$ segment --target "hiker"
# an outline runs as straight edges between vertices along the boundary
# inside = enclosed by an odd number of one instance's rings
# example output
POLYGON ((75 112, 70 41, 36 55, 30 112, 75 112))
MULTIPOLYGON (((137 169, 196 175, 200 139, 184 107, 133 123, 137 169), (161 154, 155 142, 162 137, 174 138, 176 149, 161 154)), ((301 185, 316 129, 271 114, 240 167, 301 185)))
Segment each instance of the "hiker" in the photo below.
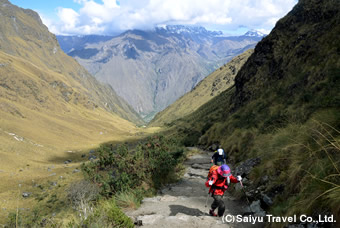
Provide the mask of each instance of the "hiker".
POLYGON ((235 183, 239 183, 242 179, 241 175, 236 178, 231 174, 231 171, 228 165, 224 164, 223 165, 214 170, 211 171, 211 175, 210 176, 208 175, 209 179, 205 182, 206 187, 210 187, 209 192, 213 198, 214 200, 211 206, 209 213, 212 216, 217 216, 217 214, 214 212, 217 207, 218 209, 218 214, 219 217, 223 216, 225 209, 224 200, 223 202, 222 198, 230 183, 230 182, 235 183))
POLYGON ((226 156, 223 149, 221 148, 219 148, 213 155, 211 159, 211 163, 216 164, 214 165, 219 165, 219 166, 223 164, 226 164, 226 156))

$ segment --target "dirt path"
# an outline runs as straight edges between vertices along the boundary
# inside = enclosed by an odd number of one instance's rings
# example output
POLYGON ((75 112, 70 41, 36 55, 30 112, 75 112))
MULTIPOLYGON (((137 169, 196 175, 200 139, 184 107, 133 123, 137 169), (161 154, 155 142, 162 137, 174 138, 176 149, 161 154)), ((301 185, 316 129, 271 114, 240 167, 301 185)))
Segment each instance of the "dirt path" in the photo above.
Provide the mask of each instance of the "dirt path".
MULTIPOLYGON (((127 215, 137 220, 141 220, 143 227, 158 228, 166 228, 193 227, 197 228, 218 227, 255 227, 250 223, 226 223, 220 218, 209 216, 208 211, 213 200, 209 195, 207 207, 205 207, 208 189, 204 185, 207 174, 210 167, 210 159, 213 154, 202 151, 202 154, 195 155, 185 162, 187 168, 185 174, 182 179, 178 182, 161 190, 161 195, 151 198, 144 199, 140 208, 134 211, 127 212, 127 215)), ((247 209, 246 205, 243 203, 234 199, 227 191, 224 197, 226 208, 225 214, 234 215, 242 215, 247 209)))

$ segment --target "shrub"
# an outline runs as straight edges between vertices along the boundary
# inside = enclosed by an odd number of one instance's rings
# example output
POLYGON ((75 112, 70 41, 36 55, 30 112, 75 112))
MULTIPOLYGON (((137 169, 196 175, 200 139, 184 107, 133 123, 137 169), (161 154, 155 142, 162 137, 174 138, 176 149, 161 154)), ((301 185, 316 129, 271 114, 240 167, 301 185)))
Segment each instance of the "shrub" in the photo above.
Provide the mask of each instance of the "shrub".
POLYGON ((160 136, 154 136, 147 139, 145 143, 138 145, 133 152, 128 150, 127 146, 125 145, 118 146, 117 150, 113 151, 104 145, 100 147, 99 152, 98 161, 82 165, 82 169, 86 177, 101 186, 101 193, 106 196, 110 196, 114 193, 130 191, 132 189, 136 189, 141 186, 143 181, 152 185, 156 188, 169 181, 168 177, 180 160, 183 154, 184 150, 179 144, 177 140, 160 136))
POLYGON ((122 212, 116 204, 115 200, 112 198, 113 199, 99 201, 93 213, 85 220, 81 222, 74 221, 70 222, 69 227, 98 227, 98 228, 102 227, 133 228, 134 226, 133 221, 127 216, 122 212))
POLYGON ((99 192, 100 190, 98 186, 94 184, 89 181, 79 181, 81 182, 74 183, 69 187, 67 197, 71 203, 74 209, 78 211, 81 219, 81 223, 83 223, 89 216, 93 214, 93 201, 94 201, 98 198, 99 192))
POLYGON ((197 145, 197 143, 198 143, 201 136, 201 133, 197 131, 188 131, 183 135, 185 135, 183 141, 184 146, 188 146, 186 147, 197 145))
POLYGON ((98 186, 89 181, 82 180, 82 181, 71 184, 69 188, 68 187, 68 192, 67 197, 72 204, 72 205, 77 206, 83 201, 90 202, 95 200, 98 198, 99 192, 100 190, 98 186))

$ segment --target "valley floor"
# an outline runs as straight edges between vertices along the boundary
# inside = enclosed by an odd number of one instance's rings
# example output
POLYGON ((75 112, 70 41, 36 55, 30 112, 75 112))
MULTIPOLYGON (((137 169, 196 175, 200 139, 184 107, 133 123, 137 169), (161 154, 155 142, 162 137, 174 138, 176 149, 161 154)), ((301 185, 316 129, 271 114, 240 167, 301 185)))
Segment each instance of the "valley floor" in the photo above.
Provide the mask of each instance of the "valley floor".
POLYGON ((0 128, 0 227, 8 220, 8 215, 18 212, 18 214, 33 214, 34 209, 38 203, 47 201, 50 204, 46 204, 50 209, 51 213, 59 213, 63 206, 53 201, 53 195, 65 195, 70 184, 83 179, 83 175, 80 170, 80 166, 83 162, 88 161, 94 150, 102 143, 113 141, 113 144, 119 144, 125 142, 132 142, 142 138, 159 130, 158 128, 147 128, 149 129, 136 128, 129 132, 125 132, 119 135, 115 134, 114 130, 106 132, 102 135, 100 134, 91 141, 86 139, 75 141, 64 137, 64 144, 56 145, 41 145, 26 137, 21 137, 16 131, 0 128))

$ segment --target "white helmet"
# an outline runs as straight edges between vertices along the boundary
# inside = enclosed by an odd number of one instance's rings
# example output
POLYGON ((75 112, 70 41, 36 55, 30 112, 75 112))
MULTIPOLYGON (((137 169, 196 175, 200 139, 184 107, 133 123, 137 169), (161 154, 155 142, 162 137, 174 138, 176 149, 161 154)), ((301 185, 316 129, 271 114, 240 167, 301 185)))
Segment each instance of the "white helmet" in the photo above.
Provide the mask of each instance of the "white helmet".
POLYGON ((219 155, 223 155, 223 151, 224 153, 223 149, 218 149, 218 151, 219 155))

